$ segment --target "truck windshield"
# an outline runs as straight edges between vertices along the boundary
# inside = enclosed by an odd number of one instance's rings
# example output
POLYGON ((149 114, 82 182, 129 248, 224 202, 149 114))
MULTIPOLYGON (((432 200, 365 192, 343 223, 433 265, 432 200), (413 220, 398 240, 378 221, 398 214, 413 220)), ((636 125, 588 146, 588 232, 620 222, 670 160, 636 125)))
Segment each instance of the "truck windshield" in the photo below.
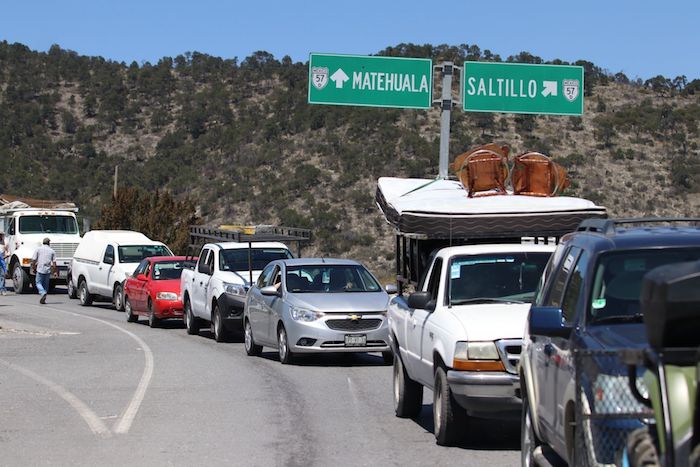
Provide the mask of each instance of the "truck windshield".
POLYGON ((589 305, 589 315, 592 324, 602 323, 641 321, 640 296, 643 277, 647 272, 656 267, 677 262, 694 261, 700 259, 700 248, 664 248, 662 249, 648 249, 628 250, 608 253, 601 256, 596 266, 591 298, 589 305))
POLYGON ((43 233, 77 234, 78 230, 77 223, 74 217, 62 215, 27 215, 19 217, 19 232, 24 234, 43 233))
POLYGON ((155 256, 172 256, 172 252, 166 247, 162 245, 130 245, 126 246, 118 246, 119 262, 122 263, 138 263, 145 258, 155 256))
POLYGON ((549 252, 524 252, 520 253, 509 253, 461 256, 452 259, 449 270, 449 304, 456 305, 468 303, 519 302, 524 303, 532 301, 539 279, 550 256, 549 252))
POLYGON ((286 287, 289 292, 300 293, 330 293, 353 292, 377 292, 381 290, 380 286, 367 269, 359 265, 310 265, 306 266, 291 266, 286 269, 286 287))
MULTIPOLYGON (((249 268, 249 248, 220 250, 219 266, 222 271, 247 271, 249 268)), ((288 259, 293 257, 289 250, 282 248, 252 248, 250 251, 252 270, 261 270, 265 268, 269 262, 279 259, 288 259)))

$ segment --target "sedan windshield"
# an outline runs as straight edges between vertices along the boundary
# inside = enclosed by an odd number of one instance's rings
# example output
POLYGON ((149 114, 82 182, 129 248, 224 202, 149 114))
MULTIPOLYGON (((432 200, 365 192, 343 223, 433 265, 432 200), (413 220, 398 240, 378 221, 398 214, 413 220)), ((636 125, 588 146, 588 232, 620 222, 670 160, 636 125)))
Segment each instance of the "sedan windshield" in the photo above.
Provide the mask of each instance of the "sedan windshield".
POLYGON ((377 292, 381 290, 380 286, 367 269, 360 265, 311 265, 307 266, 293 266, 287 268, 286 277, 286 287, 288 291, 296 293, 331 293, 354 292, 377 292))
POLYGON ((665 248, 661 249, 631 250, 613 252, 601 256, 596 267, 589 310, 592 323, 607 324, 614 322, 641 322, 640 295, 643 277, 647 272, 656 267, 676 262, 693 261, 700 259, 700 248, 665 248))
POLYGON ((154 264, 152 275, 152 280, 170 280, 179 279, 181 275, 183 267, 185 263, 184 261, 159 261, 154 264))
POLYGON ((293 258, 289 250, 282 248, 253 248, 249 250, 248 248, 242 248, 240 249, 220 250, 220 269, 224 271, 247 271, 249 268, 249 252, 250 250, 251 270, 263 270, 272 260, 293 258))
POLYGON ((71 216, 59 215, 32 215, 28 216, 21 216, 19 219, 19 229, 20 233, 28 234, 35 233, 51 233, 74 234, 78 233, 78 228, 75 218, 71 216))
POLYGON ((509 253, 465 256, 453 258, 450 265, 449 304, 456 305, 470 303, 520 303, 531 302, 540 277, 551 253, 539 252, 529 253, 509 253))
POLYGON ((148 257, 157 256, 172 256, 172 252, 166 247, 162 245, 129 245, 127 246, 119 246, 118 249, 120 263, 137 263, 148 257))

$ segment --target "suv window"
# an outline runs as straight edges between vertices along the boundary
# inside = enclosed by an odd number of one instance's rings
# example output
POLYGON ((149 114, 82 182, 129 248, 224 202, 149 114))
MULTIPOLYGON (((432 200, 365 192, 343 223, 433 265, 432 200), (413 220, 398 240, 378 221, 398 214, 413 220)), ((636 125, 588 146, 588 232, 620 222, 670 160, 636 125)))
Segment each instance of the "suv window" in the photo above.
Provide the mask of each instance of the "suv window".
POLYGON ((440 279, 442 267, 443 258, 437 258, 434 263, 428 283, 427 291, 429 291, 433 300, 437 299, 439 288, 440 279))
POLYGON ((559 269, 557 270, 549 295, 548 306, 561 307, 564 289, 565 289, 569 276, 575 264, 577 257, 580 252, 580 248, 576 247, 571 247, 566 253, 559 269))
POLYGON ((577 306, 584 288, 587 266, 589 255, 586 251, 582 251, 578 259, 574 270, 570 277, 561 305, 563 318, 565 322, 570 323, 574 321, 576 314, 577 306))
POLYGON ((202 251, 202 252, 198 262, 197 271, 201 273, 202 271, 202 266, 206 264, 207 264, 207 257, 209 256, 210 250, 206 249, 202 251))
POLYGON ((107 264, 114 264, 114 248, 111 244, 106 247, 105 253, 103 258, 103 262, 107 264))

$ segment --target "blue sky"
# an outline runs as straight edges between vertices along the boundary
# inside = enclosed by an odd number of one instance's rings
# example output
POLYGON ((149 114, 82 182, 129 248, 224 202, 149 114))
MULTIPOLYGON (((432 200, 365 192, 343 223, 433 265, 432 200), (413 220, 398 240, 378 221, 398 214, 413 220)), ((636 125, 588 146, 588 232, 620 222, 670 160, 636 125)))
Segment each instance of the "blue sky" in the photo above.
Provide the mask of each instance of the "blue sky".
POLYGON ((97 55, 117 61, 157 62, 160 57, 195 51, 241 60, 256 50, 265 50, 280 58, 288 54, 294 61, 306 61, 310 52, 369 54, 403 42, 458 45, 463 43, 475 44, 504 58, 526 50, 547 60, 558 58, 569 61, 586 59, 613 73, 621 71, 630 77, 646 79, 659 74, 672 78, 684 74, 691 80, 700 77, 700 2, 696 0, 657 2, 639 0, 529 1, 502 0, 484 1, 401 1, 331 0, 310 2, 274 0, 239 1, 127 0, 4 1, 0 15, 0 40, 24 43, 34 50, 45 51, 53 44, 87 55, 97 55))

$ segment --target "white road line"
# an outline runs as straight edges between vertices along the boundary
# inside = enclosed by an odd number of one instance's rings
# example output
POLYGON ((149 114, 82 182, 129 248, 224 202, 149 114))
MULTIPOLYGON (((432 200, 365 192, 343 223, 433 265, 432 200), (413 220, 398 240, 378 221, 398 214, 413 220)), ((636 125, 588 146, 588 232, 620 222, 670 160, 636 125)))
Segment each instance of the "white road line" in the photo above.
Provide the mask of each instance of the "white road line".
POLYGON ((138 385, 131 400, 119 419, 118 418, 113 427, 114 433, 121 434, 127 434, 138 412, 153 375, 154 363, 153 354, 149 346, 139 337, 135 334, 125 329, 110 322, 94 317, 49 306, 30 305, 36 308, 49 309, 72 315, 78 317, 90 319, 112 327, 126 334, 138 343, 144 353, 145 361, 145 367, 138 385))
POLYGON ((84 420, 93 433, 100 436, 107 437, 111 436, 110 431, 104 423, 89 407, 73 394, 58 384, 37 374, 30 370, 4 360, 0 359, 0 363, 15 371, 20 373, 30 378, 47 387, 63 399, 75 409, 84 420))
POLYGON ((359 400, 357 396, 355 387, 350 377, 347 377, 347 380, 350 392, 356 411, 359 406, 359 400))

